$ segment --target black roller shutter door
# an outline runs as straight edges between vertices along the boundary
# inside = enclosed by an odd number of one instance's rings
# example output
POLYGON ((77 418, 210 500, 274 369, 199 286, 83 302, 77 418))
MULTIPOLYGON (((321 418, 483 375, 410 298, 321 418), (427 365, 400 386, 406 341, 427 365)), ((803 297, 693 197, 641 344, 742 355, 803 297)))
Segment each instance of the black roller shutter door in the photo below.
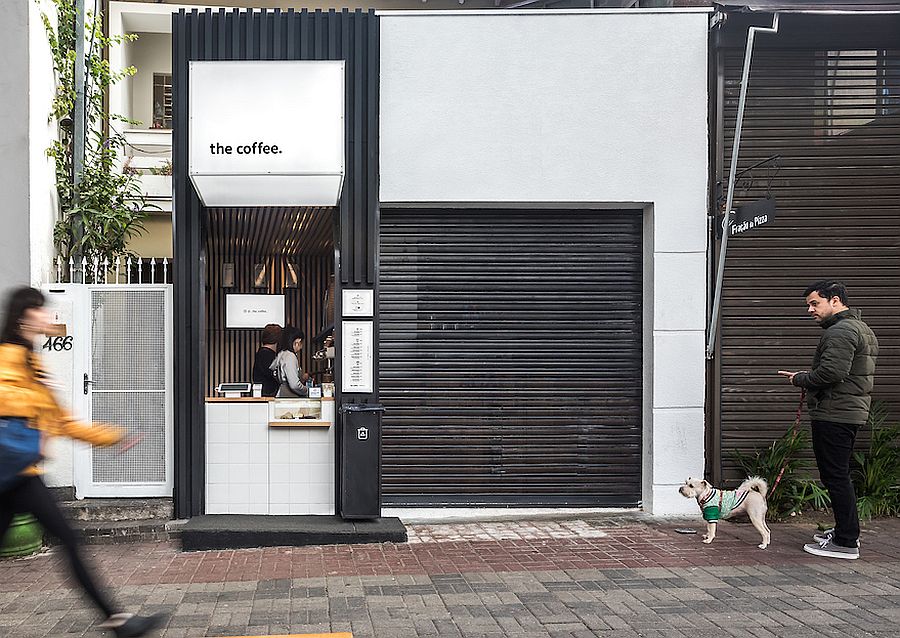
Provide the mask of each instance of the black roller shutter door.
MULTIPOLYGON (((821 331, 806 315, 802 292, 809 283, 822 278, 840 278, 848 284, 851 306, 859 308, 881 342, 874 397, 888 403, 895 422, 900 416, 900 151, 900 52, 887 50, 757 50, 754 54, 738 168, 748 167, 773 155, 781 155, 780 170, 756 169, 738 191, 737 204, 765 195, 768 182, 779 206, 775 222, 729 241, 723 301, 720 398, 722 462, 725 478, 737 481, 741 476, 733 457, 734 450, 746 451, 768 445, 792 425, 799 393, 774 373, 779 369, 801 370, 809 368, 821 331)), ((734 129, 743 50, 731 50, 725 56, 725 144, 726 172, 734 129)))
POLYGON ((494 504, 635 506, 641 494, 642 350, 642 224, 640 212, 533 210, 381 210, 379 273, 379 396, 384 405, 383 492, 386 504, 494 504))

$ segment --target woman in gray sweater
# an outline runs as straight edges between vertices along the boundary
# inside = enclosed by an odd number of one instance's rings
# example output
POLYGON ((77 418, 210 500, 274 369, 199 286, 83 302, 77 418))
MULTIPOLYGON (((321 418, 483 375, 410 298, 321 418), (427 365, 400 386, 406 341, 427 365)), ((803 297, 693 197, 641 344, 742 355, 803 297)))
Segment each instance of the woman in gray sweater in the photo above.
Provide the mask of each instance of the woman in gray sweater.
POLYGON ((299 358, 303 347, 304 333, 300 330, 292 326, 285 326, 279 352, 270 367, 279 383, 277 397, 305 397, 309 394, 305 384, 309 375, 303 372, 299 362, 299 358))

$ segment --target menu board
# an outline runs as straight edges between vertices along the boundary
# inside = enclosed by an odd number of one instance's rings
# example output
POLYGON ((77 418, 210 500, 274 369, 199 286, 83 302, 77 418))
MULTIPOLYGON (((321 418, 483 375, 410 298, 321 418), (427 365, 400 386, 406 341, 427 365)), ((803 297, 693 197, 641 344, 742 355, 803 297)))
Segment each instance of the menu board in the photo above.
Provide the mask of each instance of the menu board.
POLYGON ((372 321, 346 321, 342 321, 342 393, 373 393, 374 359, 374 334, 372 321))

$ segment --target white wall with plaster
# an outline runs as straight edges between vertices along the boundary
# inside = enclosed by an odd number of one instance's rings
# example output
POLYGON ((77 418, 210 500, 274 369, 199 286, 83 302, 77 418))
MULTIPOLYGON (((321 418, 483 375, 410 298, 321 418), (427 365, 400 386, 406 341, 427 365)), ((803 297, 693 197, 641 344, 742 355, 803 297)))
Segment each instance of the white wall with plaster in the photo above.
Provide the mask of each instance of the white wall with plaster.
POLYGON ((41 16, 42 10, 50 18, 51 24, 55 24, 55 12, 51 1, 29 3, 29 194, 30 269, 32 286, 36 286, 53 281, 55 276, 54 258, 56 253, 53 240, 53 229, 58 217, 55 168, 55 161, 46 155, 46 151, 57 137, 57 122, 49 117, 55 92, 55 84, 52 55, 41 16))
POLYGON ((154 74, 172 74, 172 39, 170 34, 142 33, 136 41, 127 44, 125 53, 128 57, 127 63, 136 67, 136 74, 126 81, 129 85, 131 102, 129 112, 131 117, 141 123, 134 128, 151 128, 153 123, 154 96, 153 92, 154 74))
POLYGON ((707 11, 694 9, 631 11, 429 12, 385 12, 380 14, 380 199, 382 204, 529 205, 553 204, 641 209, 645 217, 645 278, 646 300, 644 508, 658 515, 694 513, 697 505, 677 494, 677 487, 687 475, 701 475, 704 467, 704 348, 706 291, 707 121, 707 11))

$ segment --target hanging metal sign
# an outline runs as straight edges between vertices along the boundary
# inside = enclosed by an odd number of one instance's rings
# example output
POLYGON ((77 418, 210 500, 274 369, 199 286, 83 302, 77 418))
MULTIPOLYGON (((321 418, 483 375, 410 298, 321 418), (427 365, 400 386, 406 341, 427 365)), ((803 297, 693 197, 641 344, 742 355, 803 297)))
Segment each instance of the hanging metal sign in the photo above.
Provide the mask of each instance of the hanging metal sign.
POLYGON ((770 223, 775 219, 776 207, 775 199, 771 197, 764 197, 738 208, 735 212, 730 228, 730 235, 739 235, 762 225, 770 223))

